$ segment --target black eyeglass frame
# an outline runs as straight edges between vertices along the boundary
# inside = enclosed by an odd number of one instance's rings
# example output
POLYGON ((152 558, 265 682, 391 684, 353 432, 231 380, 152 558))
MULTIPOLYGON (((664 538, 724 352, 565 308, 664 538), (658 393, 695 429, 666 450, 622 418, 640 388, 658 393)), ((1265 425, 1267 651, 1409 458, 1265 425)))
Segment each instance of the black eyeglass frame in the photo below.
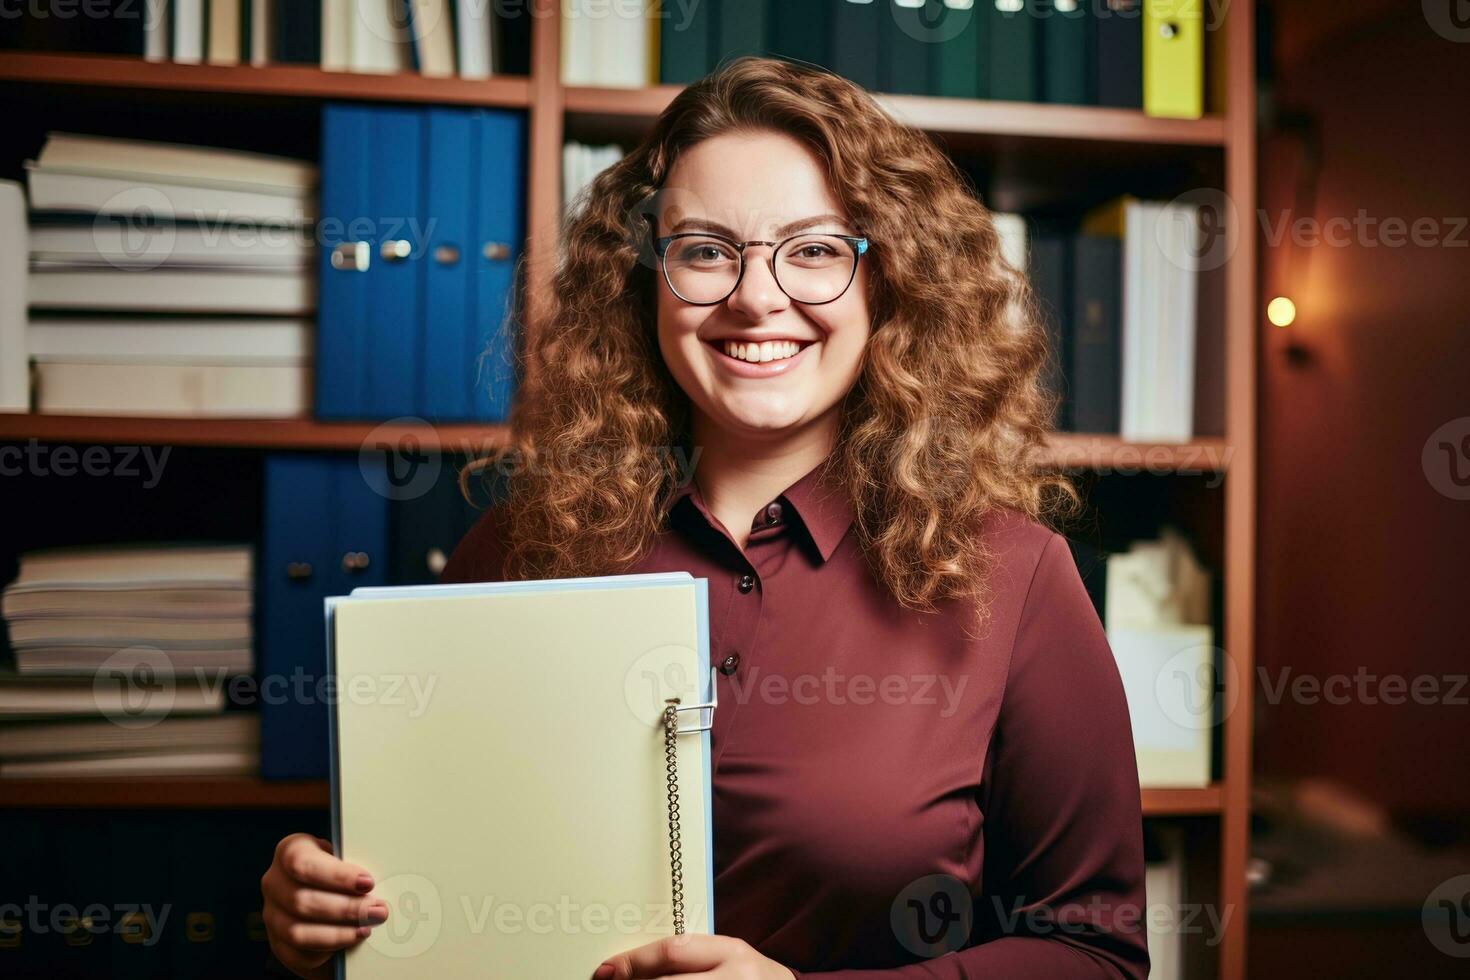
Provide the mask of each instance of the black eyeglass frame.
POLYGON ((746 268, 745 249, 752 245, 772 245, 772 260, 770 264, 773 279, 784 294, 794 302, 809 306, 826 305, 841 298, 851 286, 861 259, 870 247, 869 239, 865 237, 807 230, 790 236, 778 242, 753 240, 741 243, 715 232, 686 232, 652 238, 663 276, 671 291, 683 302, 698 306, 711 306, 723 303, 738 290, 746 268), (854 261, 847 283, 831 299, 819 302, 807 302, 792 296, 780 282, 773 259, 786 244, 795 239, 816 235, 838 238, 847 242, 854 249, 854 261), (679 238, 711 238, 728 244, 736 250, 740 265, 737 277, 729 291, 718 300, 699 302, 685 298, 673 284, 667 268, 666 255, 669 245, 679 238))

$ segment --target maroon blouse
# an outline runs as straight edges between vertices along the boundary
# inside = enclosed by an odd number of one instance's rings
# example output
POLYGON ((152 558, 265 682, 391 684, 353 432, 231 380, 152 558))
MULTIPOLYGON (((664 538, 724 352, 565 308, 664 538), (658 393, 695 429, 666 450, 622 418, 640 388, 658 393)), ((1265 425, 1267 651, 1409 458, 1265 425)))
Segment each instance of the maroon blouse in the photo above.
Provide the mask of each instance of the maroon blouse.
MULTIPOLYGON (((755 515, 744 552, 705 505, 693 480, 678 494, 652 555, 631 572, 685 570, 709 582, 712 660, 721 668, 712 740, 716 927, 798 973, 837 978, 1145 977, 1148 970, 1140 793, 1125 697, 1113 657, 1064 539, 1018 514, 1000 513, 984 532, 995 556, 990 617, 974 638, 957 606, 929 615, 904 610, 876 583, 850 530, 854 512, 820 464, 755 515)), ((442 576, 444 583, 502 579, 504 514, 492 508, 457 547, 442 576)))

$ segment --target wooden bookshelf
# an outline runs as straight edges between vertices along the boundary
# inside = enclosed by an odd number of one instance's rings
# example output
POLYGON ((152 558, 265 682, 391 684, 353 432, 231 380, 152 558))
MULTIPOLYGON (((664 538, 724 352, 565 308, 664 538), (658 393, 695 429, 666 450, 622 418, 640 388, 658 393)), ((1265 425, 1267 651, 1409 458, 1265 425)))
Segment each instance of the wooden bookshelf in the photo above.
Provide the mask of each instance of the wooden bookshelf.
POLYGON ((304 65, 231 66, 144 61, 138 58, 81 54, 7 51, 0 58, 0 80, 37 84, 298 98, 384 101, 512 108, 527 108, 530 104, 531 81, 527 76, 499 75, 477 80, 429 77, 415 73, 373 74, 327 71, 304 65))
MULTIPOLYGON (((319 809, 329 806, 329 789, 324 781, 270 781, 248 778, 199 778, 173 777, 125 780, 111 779, 33 779, 0 781, 0 807, 42 809, 319 809)), ((1152 817, 1216 815, 1222 810, 1224 795, 1219 784, 1203 788, 1149 789, 1142 790, 1143 815, 1152 817)))
MULTIPOLYGON (((663 85, 631 90, 561 85, 559 3, 542 1, 531 28, 530 74, 478 80, 327 72, 306 66, 231 67, 150 63, 134 58, 7 51, 0 55, 0 84, 40 103, 58 97, 111 99, 158 92, 176 100, 228 105, 239 117, 290 101, 360 100, 523 109, 528 116, 527 212, 528 304, 534 316, 550 283, 561 214, 561 154, 564 137, 634 139, 646 130, 679 89, 663 85)), ((1204 789, 1144 790, 1143 809, 1150 818, 1188 818, 1200 841, 1214 841, 1214 853, 1190 853, 1211 886, 1191 900, 1214 903, 1229 924, 1218 947, 1190 950, 1194 975, 1239 980, 1245 976, 1255 601, 1257 368, 1258 348, 1257 241, 1246 219, 1226 270, 1226 430, 1222 438, 1196 439, 1181 445, 1138 445, 1102 435, 1057 434, 1037 461, 1046 467, 1119 472, 1229 472, 1222 489, 1224 560, 1224 635, 1217 640, 1234 662, 1224 695, 1234 706, 1224 723, 1220 781, 1204 789)), ((1255 5, 1248 1, 1231 5, 1223 26, 1223 87, 1224 110, 1199 120, 1157 119, 1129 110, 890 95, 877 97, 897 118, 931 132, 948 150, 985 156, 996 164, 997 178, 1016 183, 1016 193, 987 200, 993 206, 1016 210, 1081 184, 1102 186, 1117 176, 1188 173, 1225 193, 1241 217, 1256 211, 1255 5)), ((370 423, 240 420, 193 420, 0 415, 0 441, 193 445, 238 449, 354 451, 378 428, 370 423)), ((249 779, 211 780, 0 781, 0 806, 46 809, 148 807, 209 809, 322 808, 328 800, 322 783, 270 783, 249 779)), ((388 438, 414 434, 425 449, 479 447, 507 439, 503 426, 414 426, 380 432, 388 438)))
MULTIPOLYGON (((84 443, 110 445, 163 445, 272 450, 357 451, 372 440, 398 443, 405 435, 416 438, 422 451, 481 451, 507 444, 511 434, 508 426, 496 424, 408 424, 360 422, 327 422, 308 419, 211 419, 27 414, 0 414, 0 442, 84 443)), ((1215 473, 1227 470, 1232 453, 1223 439, 1200 439, 1185 443, 1134 443, 1115 436, 1057 432, 1051 436, 1037 463, 1048 468, 1133 473, 1215 473)))
POLYGON ((509 427, 496 424, 413 424, 358 422, 328 422, 309 419, 222 419, 111 417, 33 414, 0 414, 0 442, 87 443, 110 445, 163 445, 272 450, 355 451, 366 447, 369 439, 397 444, 405 436, 417 438, 420 451, 479 451, 508 443, 509 427))

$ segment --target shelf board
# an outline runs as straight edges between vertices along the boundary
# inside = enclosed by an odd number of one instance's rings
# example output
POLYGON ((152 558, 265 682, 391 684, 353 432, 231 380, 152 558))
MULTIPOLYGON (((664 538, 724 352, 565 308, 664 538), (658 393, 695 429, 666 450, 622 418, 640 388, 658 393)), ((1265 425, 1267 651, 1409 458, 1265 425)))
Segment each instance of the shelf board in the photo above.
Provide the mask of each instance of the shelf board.
MULTIPOLYGON (((355 451, 361 449, 370 437, 394 443, 406 436, 417 437, 421 450, 478 452, 509 443, 509 427, 496 424, 378 424, 371 422, 326 422, 309 419, 222 419, 115 417, 14 413, 0 415, 0 443, 34 439, 43 443, 76 443, 198 446, 220 448, 355 451)), ((1055 432, 1039 457, 1039 464, 1050 468, 1114 472, 1213 473, 1226 471, 1231 453, 1223 439, 1202 439, 1180 444, 1128 443, 1115 436, 1055 432)))
MULTIPOLYGON (((900 121, 930 132, 960 137, 1002 137, 1170 146, 1223 147, 1227 141, 1224 118, 1180 119, 1149 117, 1140 110, 927 96, 874 94, 877 101, 900 121)), ((576 128, 626 137, 646 130, 680 90, 680 86, 662 85, 639 88, 615 88, 572 86, 564 88, 564 108, 576 128)))
POLYGON ((1186 443, 1144 443, 1128 442, 1116 436, 1073 433, 1052 433, 1037 460, 1045 468, 1113 473, 1124 475, 1141 473, 1192 474, 1222 473, 1228 470, 1233 451, 1223 438, 1199 438, 1186 443))
POLYGON ((131 779, 28 779, 0 780, 0 808, 97 809, 222 809, 239 810, 262 809, 322 809, 330 806, 327 783, 320 781, 268 781, 245 777, 222 778, 160 777, 131 779))
MULTIPOLYGON (((329 806, 329 789, 324 781, 268 781, 252 778, 203 778, 175 777, 134 779, 48 779, 0 780, 0 808, 95 809, 323 809, 329 806)), ((1217 783, 1206 788, 1146 789, 1141 792, 1144 816, 1178 816, 1219 814, 1223 807, 1223 791, 1217 783)))
POLYGON ((148 61, 135 57, 8 51, 0 59, 0 80, 42 84, 298 98, 365 100, 526 108, 530 100, 530 80, 525 76, 504 75, 481 79, 427 77, 416 73, 378 74, 326 71, 306 65, 229 66, 148 61))
POLYGON ((496 424, 400 424, 365 422, 326 422, 309 419, 247 419, 107 417, 31 414, 0 414, 0 443, 34 439, 43 443, 87 443, 111 445, 160 445, 212 447, 219 448, 358 451, 370 440, 398 445, 405 436, 418 439, 418 451, 454 451, 476 453, 508 443, 509 427, 496 424))
POLYGON ((1142 790, 1143 815, 1156 817, 1171 816, 1199 816, 1221 814, 1224 809, 1224 792, 1221 784, 1215 783, 1205 787, 1191 788, 1146 788, 1142 790))

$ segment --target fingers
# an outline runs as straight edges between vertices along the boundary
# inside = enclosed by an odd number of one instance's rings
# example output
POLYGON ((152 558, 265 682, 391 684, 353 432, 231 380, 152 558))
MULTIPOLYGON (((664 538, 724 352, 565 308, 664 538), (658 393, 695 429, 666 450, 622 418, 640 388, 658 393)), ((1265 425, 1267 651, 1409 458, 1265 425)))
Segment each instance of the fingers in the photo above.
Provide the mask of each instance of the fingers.
POLYGON ((262 884, 262 891, 266 901, 276 906, 292 918, 319 923, 349 925, 379 925, 389 917, 388 904, 376 896, 355 897, 300 886, 285 876, 267 878, 262 884))
POLYGON ((614 968, 608 980, 637 980, 661 977, 681 973, 697 973, 712 970, 729 958, 733 951, 729 945, 737 941, 728 937, 697 934, 685 934, 661 939, 610 958, 605 962, 614 968))
POLYGON ((371 929, 366 926, 338 925, 303 921, 293 918, 274 904, 267 904, 262 913, 264 922, 270 935, 280 943, 298 952, 311 953, 331 953, 355 944, 368 935, 371 929))
POLYGON ((278 846, 274 863, 294 881, 301 885, 324 890, 361 895, 371 891, 374 884, 372 877, 365 869, 335 857, 328 842, 305 834, 296 834, 283 839, 278 846))

